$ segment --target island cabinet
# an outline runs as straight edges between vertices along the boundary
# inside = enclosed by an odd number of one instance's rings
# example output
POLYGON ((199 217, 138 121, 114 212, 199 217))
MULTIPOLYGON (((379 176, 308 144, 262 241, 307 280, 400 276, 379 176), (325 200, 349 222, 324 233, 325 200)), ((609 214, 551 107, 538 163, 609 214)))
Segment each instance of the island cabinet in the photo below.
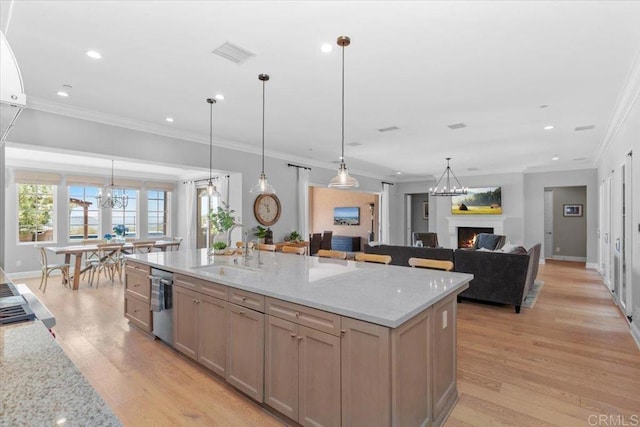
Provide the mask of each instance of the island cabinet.
POLYGON ((324 426, 341 426, 340 398, 341 390, 340 365, 340 316, 272 298, 267 298, 266 307, 265 377, 265 403, 280 412, 303 425, 324 426))
POLYGON ((230 301, 227 306, 227 331, 228 335, 227 348, 227 366, 225 378, 228 382, 254 399, 259 402, 263 402, 264 382, 264 326, 265 322, 264 307, 264 296, 236 289, 229 289, 230 301))
POLYGON ((125 267, 125 303, 124 308, 125 316, 130 323, 147 333, 151 333, 153 327, 152 318, 152 314, 150 307, 151 286, 149 277, 150 271, 150 267, 146 265, 128 260, 125 267))
POLYGON ((177 274, 174 281, 174 347, 179 351, 202 364, 223 377, 226 371, 227 323, 227 304, 226 298, 227 290, 225 286, 177 274))

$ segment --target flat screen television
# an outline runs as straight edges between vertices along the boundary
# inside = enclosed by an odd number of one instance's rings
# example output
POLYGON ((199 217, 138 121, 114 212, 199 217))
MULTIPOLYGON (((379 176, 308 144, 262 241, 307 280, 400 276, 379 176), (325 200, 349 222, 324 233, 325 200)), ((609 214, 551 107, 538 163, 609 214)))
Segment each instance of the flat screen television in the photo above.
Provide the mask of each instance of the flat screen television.
POLYGON ((502 214, 501 195, 501 187, 478 187, 476 188, 469 188, 467 194, 463 195, 452 196, 452 203, 451 212, 455 215, 472 215, 476 214, 483 215, 497 215, 502 214))
POLYGON ((355 226, 360 225, 360 216, 359 207, 334 207, 334 225, 342 225, 355 226))

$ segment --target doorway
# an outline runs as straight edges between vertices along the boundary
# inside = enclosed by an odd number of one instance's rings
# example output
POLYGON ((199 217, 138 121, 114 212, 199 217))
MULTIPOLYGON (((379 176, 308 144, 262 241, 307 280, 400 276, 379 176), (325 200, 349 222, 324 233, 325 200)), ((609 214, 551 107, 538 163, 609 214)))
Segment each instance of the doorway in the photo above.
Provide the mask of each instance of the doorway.
POLYGON ((545 240, 544 259, 551 259, 571 261, 586 262, 587 244, 587 213, 586 209, 587 203, 587 186, 567 186, 565 187, 550 187, 544 189, 544 234, 545 240))

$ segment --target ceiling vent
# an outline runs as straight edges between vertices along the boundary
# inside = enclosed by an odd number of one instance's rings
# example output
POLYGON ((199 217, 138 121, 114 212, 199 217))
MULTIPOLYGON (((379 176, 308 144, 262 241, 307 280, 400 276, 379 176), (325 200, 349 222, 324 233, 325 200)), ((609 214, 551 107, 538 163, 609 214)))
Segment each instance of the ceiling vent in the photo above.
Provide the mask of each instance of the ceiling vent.
POLYGON ((230 61, 237 64, 241 64, 245 62, 251 58, 255 56, 255 54, 243 48, 229 42, 226 42, 211 52, 217 55, 230 61))
POLYGON ((581 126, 575 127, 574 131, 579 131, 590 130, 595 128, 595 125, 588 125, 584 126, 581 126))
POLYGON ((467 127, 466 124, 462 123, 454 123, 456 124, 452 124, 448 125, 449 128, 453 130, 459 129, 467 127))
POLYGON ((392 131, 394 131, 400 129, 396 126, 389 126, 391 127, 381 128, 377 130, 382 133, 392 131))
POLYGON ((354 147, 363 145, 362 143, 358 142, 352 142, 350 143, 345 144, 352 147, 354 147))

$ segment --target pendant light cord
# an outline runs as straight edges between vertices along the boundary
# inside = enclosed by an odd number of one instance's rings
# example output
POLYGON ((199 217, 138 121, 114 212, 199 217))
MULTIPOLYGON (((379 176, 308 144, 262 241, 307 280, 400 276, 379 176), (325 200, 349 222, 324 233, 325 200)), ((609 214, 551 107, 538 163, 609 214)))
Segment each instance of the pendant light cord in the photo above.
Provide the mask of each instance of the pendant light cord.
POLYGON ((264 143, 265 125, 265 80, 263 80, 262 101, 262 171, 261 171, 264 176, 264 161, 265 151, 264 147, 265 147, 264 143))
POLYGON ((213 107, 213 103, 210 103, 210 133, 209 137, 210 141, 209 165, 209 183, 211 183, 212 179, 212 119, 213 113, 212 109, 213 107))
POLYGON ((111 187, 114 187, 114 160, 112 160, 112 170, 111 183, 111 187))
POLYGON ((345 68, 344 62, 345 54, 345 47, 343 44, 342 49, 342 124, 341 122, 342 128, 342 141, 341 162, 344 162, 344 126, 345 118, 344 120, 345 111, 344 102, 345 98, 344 94, 345 68))

